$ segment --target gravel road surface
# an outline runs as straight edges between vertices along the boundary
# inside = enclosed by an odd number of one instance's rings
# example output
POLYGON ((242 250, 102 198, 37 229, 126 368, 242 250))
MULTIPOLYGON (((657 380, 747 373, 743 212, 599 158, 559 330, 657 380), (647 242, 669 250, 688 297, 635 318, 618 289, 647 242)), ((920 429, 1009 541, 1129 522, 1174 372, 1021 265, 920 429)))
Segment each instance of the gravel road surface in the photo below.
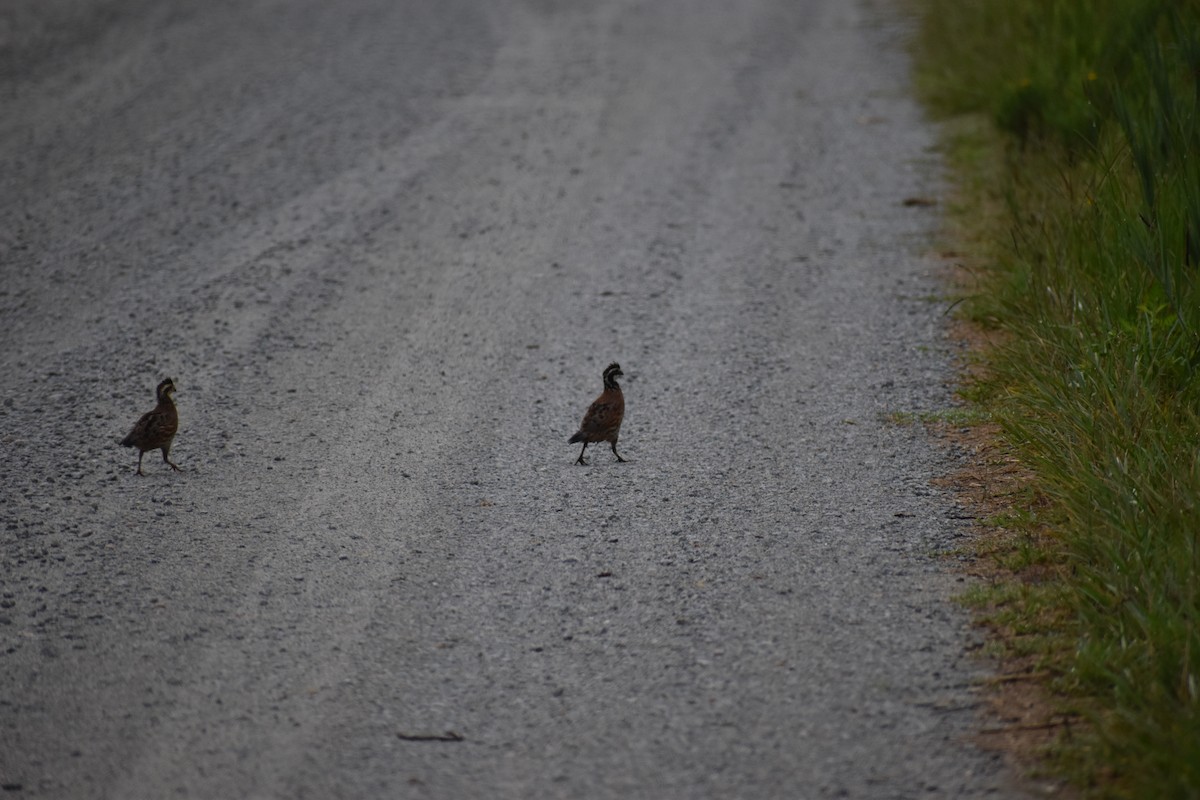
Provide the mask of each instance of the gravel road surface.
POLYGON ((961 511, 929 481, 950 463, 917 429, 889 424, 887 413, 932 410, 948 403, 949 357, 927 251, 937 212, 902 201, 938 192, 932 133, 908 94, 901 18, 869 0, 523 0, 6 0, 0 15, 0 785, 13 798, 960 798, 1016 796, 1018 790, 998 757, 978 750, 977 637, 950 598, 964 585, 937 555, 962 543, 961 511), (620 464, 601 446, 579 467, 570 437, 614 359, 626 373, 620 464), (153 452, 135 477, 136 452, 117 447, 164 377, 175 378, 181 422, 170 471, 153 452))

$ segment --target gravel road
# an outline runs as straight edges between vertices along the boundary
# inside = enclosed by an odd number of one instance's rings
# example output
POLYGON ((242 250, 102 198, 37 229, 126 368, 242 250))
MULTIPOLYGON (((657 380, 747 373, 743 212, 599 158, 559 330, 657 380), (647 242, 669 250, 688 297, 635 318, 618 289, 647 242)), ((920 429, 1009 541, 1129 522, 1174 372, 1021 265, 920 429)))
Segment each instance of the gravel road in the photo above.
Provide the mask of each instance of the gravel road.
POLYGON ((932 133, 910 96, 899 12, 867 0, 601 0, 340 0, 8 0, 0 12, 0 390, 0 784, 12 798, 999 798, 1020 794, 1001 760, 971 744, 979 721, 977 637, 950 598, 964 586, 938 554, 962 543, 961 510, 929 481, 951 463, 918 429, 889 424, 888 412, 933 410, 949 402, 949 356, 927 250, 937 213, 902 201, 938 192, 932 133), (623 365, 626 408, 619 463, 601 446, 579 467, 570 437, 611 360, 623 365), (135 477, 136 453, 117 446, 166 376, 175 378, 181 422, 170 471, 153 452, 135 477))

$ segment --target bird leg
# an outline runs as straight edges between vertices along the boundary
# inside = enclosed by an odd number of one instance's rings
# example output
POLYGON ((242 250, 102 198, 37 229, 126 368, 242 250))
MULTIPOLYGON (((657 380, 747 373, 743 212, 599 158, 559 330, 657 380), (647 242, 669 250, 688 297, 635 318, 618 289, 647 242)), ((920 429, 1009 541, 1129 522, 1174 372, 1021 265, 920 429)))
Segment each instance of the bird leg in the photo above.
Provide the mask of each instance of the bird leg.
POLYGON ((575 464, 586 465, 583 457, 588 443, 584 442, 579 456, 575 464))
POLYGON ((144 476, 144 473, 142 471, 142 460, 144 456, 144 451, 139 450, 139 459, 137 467, 136 474, 140 476, 144 476))
POLYGON ((617 451, 616 446, 616 442, 615 440, 611 442, 611 448, 613 453, 616 457, 618 461, 624 463, 625 459, 622 458, 617 451))
POLYGON ((169 447, 165 447, 161 449, 164 462, 170 466, 174 471, 182 471, 177 465, 170 461, 168 455, 169 451, 169 447))

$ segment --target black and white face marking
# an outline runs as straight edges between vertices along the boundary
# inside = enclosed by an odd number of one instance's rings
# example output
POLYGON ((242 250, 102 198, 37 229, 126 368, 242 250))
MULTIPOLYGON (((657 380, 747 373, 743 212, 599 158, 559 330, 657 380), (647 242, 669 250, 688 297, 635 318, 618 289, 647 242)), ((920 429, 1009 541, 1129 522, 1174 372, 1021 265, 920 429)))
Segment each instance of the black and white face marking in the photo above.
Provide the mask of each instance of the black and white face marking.
POLYGON ((160 401, 170 396, 175 390, 173 380, 168 378, 162 381, 158 386, 156 392, 156 396, 160 401))
POLYGON ((615 361, 604 370, 603 379, 604 385, 606 389, 620 389, 616 381, 616 377, 623 377, 623 373, 619 365, 615 361))

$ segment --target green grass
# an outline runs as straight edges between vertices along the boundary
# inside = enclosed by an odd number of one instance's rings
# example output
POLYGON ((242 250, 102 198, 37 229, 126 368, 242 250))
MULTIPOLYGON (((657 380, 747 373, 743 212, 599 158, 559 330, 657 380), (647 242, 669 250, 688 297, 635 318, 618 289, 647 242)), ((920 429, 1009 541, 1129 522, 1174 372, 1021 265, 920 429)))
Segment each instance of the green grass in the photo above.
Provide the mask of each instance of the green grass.
MULTIPOLYGON (((1046 592, 1061 608, 1062 674, 1053 687, 1088 711, 1091 732, 1062 741, 1062 761, 1088 794, 1117 797, 1200 797, 1200 0, 916 0, 923 20, 916 45, 919 85, 930 107, 948 120, 947 147, 962 193, 951 208, 958 234, 982 263, 977 286, 960 310, 980 324, 1002 330, 1004 344, 987 354, 988 378, 971 386, 970 399, 995 419, 1036 475, 1037 490, 1053 505, 1054 535, 1035 546, 1055 553, 1019 552, 1017 561, 1062 560, 1061 584, 1046 592)), ((1029 613, 1048 619, 1039 601, 1029 613)))
POLYGON ((987 409, 976 406, 954 406, 932 411, 917 412, 899 411, 889 412, 883 415, 884 420, 897 426, 908 426, 919 422, 926 425, 943 424, 957 427, 981 424, 990 420, 991 416, 987 409))

